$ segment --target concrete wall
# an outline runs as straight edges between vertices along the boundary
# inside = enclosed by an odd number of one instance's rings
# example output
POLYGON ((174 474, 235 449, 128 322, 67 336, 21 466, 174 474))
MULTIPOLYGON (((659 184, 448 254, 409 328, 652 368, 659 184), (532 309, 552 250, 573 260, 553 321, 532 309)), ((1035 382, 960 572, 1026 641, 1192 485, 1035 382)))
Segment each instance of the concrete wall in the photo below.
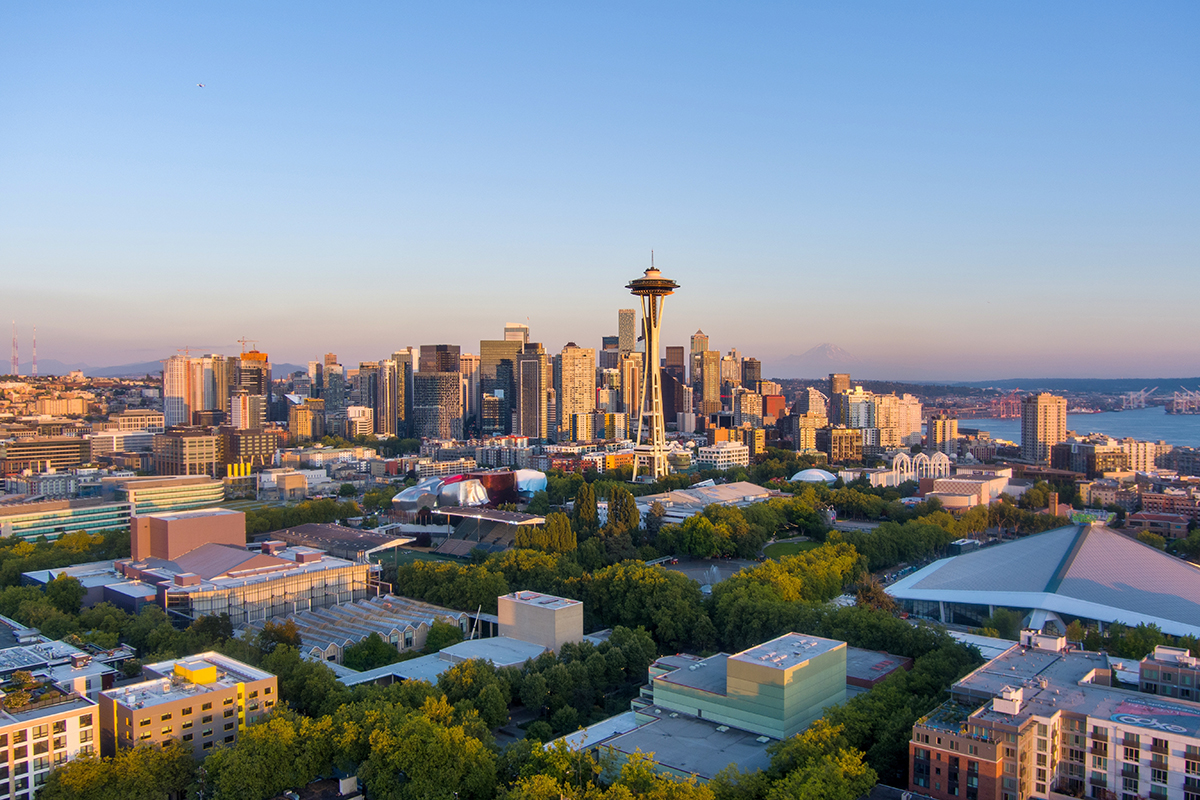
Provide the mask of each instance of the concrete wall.
MULTIPOLYGON (((510 595, 498 597, 499 635, 541 645, 557 653, 565 643, 582 641, 583 636, 583 603, 575 601, 544 606, 531 602, 525 602, 510 595)), ((516 593, 520 595, 529 595, 534 593, 516 593)))

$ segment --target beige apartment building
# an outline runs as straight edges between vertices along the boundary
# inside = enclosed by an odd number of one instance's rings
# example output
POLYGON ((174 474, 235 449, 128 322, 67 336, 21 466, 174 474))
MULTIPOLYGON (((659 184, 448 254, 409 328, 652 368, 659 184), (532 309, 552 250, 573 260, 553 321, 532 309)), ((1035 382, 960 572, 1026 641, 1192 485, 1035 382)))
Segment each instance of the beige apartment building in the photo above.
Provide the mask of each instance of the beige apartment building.
POLYGON ((242 729, 270 711, 278 700, 278 684, 275 676, 215 652, 206 652, 197 655, 146 665, 142 672, 149 680, 101 692, 99 706, 102 755, 111 756, 119 749, 146 743, 160 744, 176 739, 190 745, 196 758, 201 758, 215 747, 233 744, 242 729))
POLYGON ((98 716, 97 703, 73 692, 64 692, 56 688, 42 687, 36 702, 21 706, 11 706, 6 702, 0 712, 0 774, 0 796, 8 795, 8 800, 32 800, 35 791, 45 783, 50 770, 78 756, 94 753, 98 716))

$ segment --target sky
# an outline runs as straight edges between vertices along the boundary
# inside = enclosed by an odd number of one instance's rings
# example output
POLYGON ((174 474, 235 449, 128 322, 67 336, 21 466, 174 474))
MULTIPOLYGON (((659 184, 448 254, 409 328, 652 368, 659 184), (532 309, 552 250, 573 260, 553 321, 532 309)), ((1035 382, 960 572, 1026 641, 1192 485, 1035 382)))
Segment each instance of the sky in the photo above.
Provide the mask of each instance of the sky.
POLYGON ((624 288, 650 261, 682 287, 665 304, 663 343, 684 345, 699 327, 722 352, 733 347, 771 367, 826 341, 852 354, 863 378, 1146 377, 1200 375, 1200 316, 1195 313, 1200 263, 1200 3, 995 3, 919 2, 817 3, 5 3, 0 16, 0 321, 16 320, 25 349, 36 325, 40 358, 102 366, 163 358, 181 349, 234 353, 245 336, 280 362, 303 363, 332 350, 349 366, 421 343, 458 343, 468 353, 518 320, 554 353, 569 341, 596 348, 632 299, 624 288))

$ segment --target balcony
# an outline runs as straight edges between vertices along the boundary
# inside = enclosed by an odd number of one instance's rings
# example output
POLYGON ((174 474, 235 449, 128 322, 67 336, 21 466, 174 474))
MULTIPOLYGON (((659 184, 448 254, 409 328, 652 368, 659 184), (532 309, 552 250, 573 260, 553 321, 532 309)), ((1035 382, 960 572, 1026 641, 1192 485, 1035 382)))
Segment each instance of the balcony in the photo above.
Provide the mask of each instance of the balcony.
POLYGON ((1156 753, 1164 755, 1169 755, 1169 744, 1165 741, 1161 740, 1157 740, 1151 744, 1150 749, 1152 753, 1156 753))
POLYGON ((1107 742, 1109 738, 1106 731, 1093 731, 1091 736, 1094 741, 1101 742, 1107 742))
POLYGON ((1094 744, 1089 748, 1089 752, 1096 755, 1107 757, 1109 751, 1107 743, 1101 744, 1094 744))
POLYGON ((1089 785, 1095 786, 1103 788, 1107 787, 1107 777, 1103 775, 1097 775, 1093 774, 1089 779, 1089 785))
POLYGON ((1127 764, 1122 765, 1121 774, 1122 778, 1131 778, 1135 779, 1139 778, 1139 771, 1136 765, 1127 764))

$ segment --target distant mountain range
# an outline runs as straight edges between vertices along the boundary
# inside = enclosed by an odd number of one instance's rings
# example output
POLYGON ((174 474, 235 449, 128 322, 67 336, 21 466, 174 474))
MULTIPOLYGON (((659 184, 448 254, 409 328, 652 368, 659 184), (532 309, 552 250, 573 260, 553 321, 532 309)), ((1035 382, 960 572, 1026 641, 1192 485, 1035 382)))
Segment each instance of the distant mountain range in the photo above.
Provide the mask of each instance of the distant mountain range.
POLYGON ((763 371, 765 375, 782 378, 813 378, 826 376, 832 372, 848 371, 863 364, 862 360, 833 343, 821 343, 798 355, 790 355, 783 359, 772 363, 763 371))

